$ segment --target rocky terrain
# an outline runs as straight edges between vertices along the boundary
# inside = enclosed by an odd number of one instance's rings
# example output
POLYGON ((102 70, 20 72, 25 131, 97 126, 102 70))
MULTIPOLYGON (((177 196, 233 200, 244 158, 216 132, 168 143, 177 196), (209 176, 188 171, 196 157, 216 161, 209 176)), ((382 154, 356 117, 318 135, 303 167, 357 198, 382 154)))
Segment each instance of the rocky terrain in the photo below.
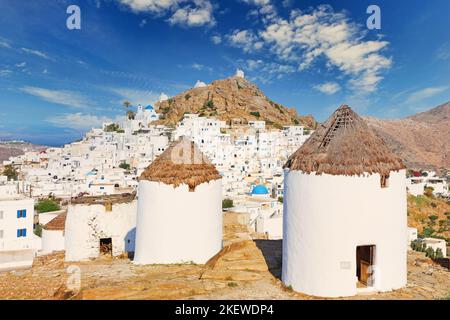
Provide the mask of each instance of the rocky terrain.
MULTIPOLYGON (((64 254, 60 253, 39 257, 31 269, 18 271, 0 273, 0 299, 217 299, 319 299, 294 292, 284 286, 280 280, 281 264, 281 241, 266 240, 256 234, 252 234, 244 225, 240 224, 238 214, 228 213, 224 219, 224 232, 225 248, 205 265, 192 265, 188 264, 140 266, 133 265, 127 258, 112 258, 104 257, 89 262, 64 264, 64 254), (67 287, 69 277, 68 266, 79 267, 81 272, 81 290, 70 291, 67 287)), ((421 253, 410 251, 408 257, 408 287, 393 292, 355 296, 350 299, 441 299, 448 296, 450 289, 450 275, 448 270, 434 264, 421 253)))
POLYGON ((43 146, 34 145, 30 143, 24 142, 1 142, 0 140, 0 162, 7 160, 11 157, 22 155, 26 152, 31 151, 41 151, 47 148, 43 146))
POLYGON ((256 85, 240 77, 232 77, 227 79, 215 81, 208 85, 191 89, 165 101, 159 102, 155 105, 157 112, 163 114, 163 119, 159 121, 161 124, 174 125, 181 119, 185 113, 197 113, 203 116, 214 117, 221 120, 230 121, 235 119, 239 119, 245 122, 251 120, 265 120, 268 126, 280 128, 284 125, 302 124, 310 128, 315 128, 316 122, 312 116, 299 116, 294 108, 290 109, 269 99, 256 85))
POLYGON ((450 102, 449 102, 430 110, 404 119, 392 120, 383 120, 369 117, 365 119, 378 135, 382 137, 390 146, 406 163, 409 168, 420 169, 430 169, 441 170, 450 168, 450 102))

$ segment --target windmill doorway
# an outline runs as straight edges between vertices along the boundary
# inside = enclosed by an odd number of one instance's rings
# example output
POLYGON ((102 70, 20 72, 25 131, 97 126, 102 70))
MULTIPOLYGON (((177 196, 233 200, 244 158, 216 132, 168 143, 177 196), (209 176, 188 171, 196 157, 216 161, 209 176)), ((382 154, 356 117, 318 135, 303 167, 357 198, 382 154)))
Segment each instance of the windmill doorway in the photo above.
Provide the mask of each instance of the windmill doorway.
POLYGON ((374 283, 374 279, 375 273, 374 274, 375 253, 375 249, 376 249, 375 245, 368 245, 364 246, 358 246, 356 249, 356 274, 358 279, 357 288, 366 288, 373 287, 374 283))
POLYGON ((107 256, 112 256, 112 238, 101 238, 100 241, 100 255, 107 256))

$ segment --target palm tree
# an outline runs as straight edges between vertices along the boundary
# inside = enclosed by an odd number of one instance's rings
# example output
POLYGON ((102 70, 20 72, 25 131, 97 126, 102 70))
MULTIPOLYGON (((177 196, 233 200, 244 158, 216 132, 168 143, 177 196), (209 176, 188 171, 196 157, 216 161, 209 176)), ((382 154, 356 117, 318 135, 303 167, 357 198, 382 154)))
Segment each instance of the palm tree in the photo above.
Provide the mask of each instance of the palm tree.
POLYGON ((124 101, 123 104, 124 107, 128 110, 129 107, 131 107, 131 103, 128 101, 124 101))

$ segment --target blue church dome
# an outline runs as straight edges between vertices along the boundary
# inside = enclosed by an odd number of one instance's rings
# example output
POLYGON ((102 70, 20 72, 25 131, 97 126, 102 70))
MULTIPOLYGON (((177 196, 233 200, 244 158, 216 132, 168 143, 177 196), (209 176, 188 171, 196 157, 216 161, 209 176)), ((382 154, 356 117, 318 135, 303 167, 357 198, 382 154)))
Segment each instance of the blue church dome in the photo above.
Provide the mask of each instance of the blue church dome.
POLYGON ((149 105, 144 109, 149 110, 153 110, 154 109, 153 106, 149 105))
POLYGON ((265 195, 269 194, 268 189, 263 185, 258 185, 254 187, 252 191, 252 195, 265 195))

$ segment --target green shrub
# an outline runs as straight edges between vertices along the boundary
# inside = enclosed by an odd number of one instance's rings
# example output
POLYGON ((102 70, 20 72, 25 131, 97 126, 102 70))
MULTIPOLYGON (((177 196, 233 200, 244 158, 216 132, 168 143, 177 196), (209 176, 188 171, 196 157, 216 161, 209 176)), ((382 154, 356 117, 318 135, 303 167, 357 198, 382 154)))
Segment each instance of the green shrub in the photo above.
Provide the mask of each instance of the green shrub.
POLYGON ((124 162, 120 164, 119 167, 120 168, 124 169, 125 170, 130 170, 131 167, 130 164, 129 164, 125 162, 124 162))
POLYGON ((437 248, 435 254, 435 258, 444 258, 442 250, 439 248, 437 248))
POLYGON ((9 179, 7 180, 12 180, 16 181, 18 178, 18 174, 19 174, 17 170, 11 165, 6 165, 3 170, 2 175, 6 176, 9 179))
POLYGON ((283 199, 284 200, 282 196, 279 196, 278 199, 279 202, 282 203, 283 203, 283 199))
POLYGON ((42 228, 40 224, 38 224, 35 226, 34 233, 34 234, 38 236, 39 237, 43 236, 42 235, 42 228))
POLYGON ((429 247, 425 250, 426 256, 427 257, 431 259, 434 259, 435 257, 435 252, 433 248, 429 247))
POLYGON ((43 213, 56 211, 60 210, 60 207, 58 203, 53 200, 49 199, 44 199, 46 200, 40 200, 35 206, 36 211, 39 213, 43 213))
POLYGON ((250 114, 258 118, 260 117, 260 113, 258 112, 250 112, 250 114))
POLYGON ((228 199, 224 199, 222 202, 222 208, 225 209, 232 208, 234 206, 233 201, 234 200, 228 199))

